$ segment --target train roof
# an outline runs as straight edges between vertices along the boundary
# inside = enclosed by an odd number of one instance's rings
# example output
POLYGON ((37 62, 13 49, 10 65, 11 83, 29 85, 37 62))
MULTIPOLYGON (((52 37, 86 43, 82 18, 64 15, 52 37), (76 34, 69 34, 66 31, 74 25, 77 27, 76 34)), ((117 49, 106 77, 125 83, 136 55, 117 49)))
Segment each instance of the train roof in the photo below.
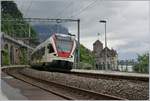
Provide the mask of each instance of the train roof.
POLYGON ((67 37, 71 35, 59 33, 55 33, 54 35, 59 36, 67 37))

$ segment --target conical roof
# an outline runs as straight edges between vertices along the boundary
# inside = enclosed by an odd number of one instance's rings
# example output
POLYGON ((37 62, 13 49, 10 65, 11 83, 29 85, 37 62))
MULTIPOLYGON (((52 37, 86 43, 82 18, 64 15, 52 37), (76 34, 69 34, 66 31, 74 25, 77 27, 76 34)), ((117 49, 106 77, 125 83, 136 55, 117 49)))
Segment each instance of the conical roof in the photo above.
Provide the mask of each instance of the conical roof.
POLYGON ((102 42, 100 40, 96 40, 93 44, 94 45, 98 44, 102 45, 102 42))

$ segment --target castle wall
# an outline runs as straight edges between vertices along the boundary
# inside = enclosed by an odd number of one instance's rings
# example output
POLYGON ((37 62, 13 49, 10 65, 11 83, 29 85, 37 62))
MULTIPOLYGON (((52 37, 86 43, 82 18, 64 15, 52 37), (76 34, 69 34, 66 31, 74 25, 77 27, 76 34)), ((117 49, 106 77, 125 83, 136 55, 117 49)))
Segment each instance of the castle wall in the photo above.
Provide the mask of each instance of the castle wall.
MULTIPOLYGON (((95 56, 96 68, 99 69, 104 69, 105 67, 105 51, 101 43, 102 42, 98 42, 96 41, 93 45, 93 52, 95 56)), ((117 65, 118 56, 115 50, 110 50, 108 47, 107 54, 108 57, 107 58, 108 69, 111 70, 117 70, 117 67, 118 63, 117 65)))

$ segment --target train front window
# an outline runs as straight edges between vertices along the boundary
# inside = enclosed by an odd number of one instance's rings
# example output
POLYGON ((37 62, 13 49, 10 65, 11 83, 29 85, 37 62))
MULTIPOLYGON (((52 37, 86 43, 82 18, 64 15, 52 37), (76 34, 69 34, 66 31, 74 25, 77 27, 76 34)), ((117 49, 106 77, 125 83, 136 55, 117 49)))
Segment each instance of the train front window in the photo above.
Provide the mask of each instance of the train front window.
POLYGON ((69 52, 71 51, 72 45, 72 41, 70 40, 71 41, 67 40, 56 40, 56 46, 58 51, 69 52))

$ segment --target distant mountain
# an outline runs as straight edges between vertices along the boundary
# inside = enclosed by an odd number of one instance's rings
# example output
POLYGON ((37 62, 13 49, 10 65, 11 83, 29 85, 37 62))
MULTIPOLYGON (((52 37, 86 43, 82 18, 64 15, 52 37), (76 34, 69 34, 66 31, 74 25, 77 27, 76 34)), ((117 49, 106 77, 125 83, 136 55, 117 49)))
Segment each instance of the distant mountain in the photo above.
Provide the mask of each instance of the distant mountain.
POLYGON ((42 42, 52 35, 54 33, 59 33, 68 34, 68 29, 61 25, 53 24, 46 25, 42 24, 35 24, 37 25, 33 25, 34 30, 38 33, 39 42, 42 42))

